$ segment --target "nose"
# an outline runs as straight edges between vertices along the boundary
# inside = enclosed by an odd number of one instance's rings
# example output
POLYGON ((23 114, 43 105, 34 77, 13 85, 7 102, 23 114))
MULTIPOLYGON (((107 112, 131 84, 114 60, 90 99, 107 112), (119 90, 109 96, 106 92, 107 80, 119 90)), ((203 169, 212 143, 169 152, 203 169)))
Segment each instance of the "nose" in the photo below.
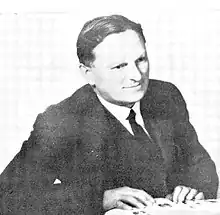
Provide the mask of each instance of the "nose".
POLYGON ((137 82, 141 80, 142 76, 141 70, 140 70, 136 64, 135 63, 131 65, 129 69, 129 76, 130 80, 137 82))

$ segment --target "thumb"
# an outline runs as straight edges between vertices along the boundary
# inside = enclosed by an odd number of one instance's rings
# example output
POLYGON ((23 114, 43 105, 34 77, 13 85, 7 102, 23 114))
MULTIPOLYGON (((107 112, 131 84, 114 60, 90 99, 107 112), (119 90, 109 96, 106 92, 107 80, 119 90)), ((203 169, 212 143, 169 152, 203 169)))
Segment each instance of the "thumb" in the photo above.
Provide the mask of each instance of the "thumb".
POLYGON ((200 192, 195 196, 195 200, 204 200, 204 196, 203 192, 200 192))

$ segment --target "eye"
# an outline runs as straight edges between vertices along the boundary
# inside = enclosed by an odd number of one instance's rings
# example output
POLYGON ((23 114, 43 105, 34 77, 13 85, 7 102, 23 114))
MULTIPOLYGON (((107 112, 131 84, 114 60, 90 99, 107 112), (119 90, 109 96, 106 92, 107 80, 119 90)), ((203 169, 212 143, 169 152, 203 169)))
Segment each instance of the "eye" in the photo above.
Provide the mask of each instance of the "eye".
POLYGON ((147 61, 147 57, 145 56, 141 56, 143 57, 138 58, 136 62, 139 63, 145 61, 147 61))
POLYGON ((111 68, 112 69, 120 69, 128 65, 126 64, 128 63, 123 63, 121 64, 120 64, 116 66, 111 68))

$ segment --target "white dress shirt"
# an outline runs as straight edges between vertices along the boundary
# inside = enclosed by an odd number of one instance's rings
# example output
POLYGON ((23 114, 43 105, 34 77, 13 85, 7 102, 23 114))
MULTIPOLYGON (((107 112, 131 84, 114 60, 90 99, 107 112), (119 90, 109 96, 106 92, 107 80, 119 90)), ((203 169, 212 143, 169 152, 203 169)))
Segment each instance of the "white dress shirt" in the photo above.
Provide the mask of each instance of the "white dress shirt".
MULTIPOLYGON (((133 135, 134 135, 132 129, 128 120, 125 119, 129 116, 130 110, 130 108, 123 106, 116 105, 109 102, 102 98, 101 96, 97 95, 100 101, 108 111, 116 117, 129 132, 133 135)), ((135 116, 136 121, 144 130, 148 135, 150 138, 149 134, 145 128, 144 123, 142 116, 140 112, 140 102, 136 102, 132 108, 135 112, 136 114, 136 118, 135 116)))

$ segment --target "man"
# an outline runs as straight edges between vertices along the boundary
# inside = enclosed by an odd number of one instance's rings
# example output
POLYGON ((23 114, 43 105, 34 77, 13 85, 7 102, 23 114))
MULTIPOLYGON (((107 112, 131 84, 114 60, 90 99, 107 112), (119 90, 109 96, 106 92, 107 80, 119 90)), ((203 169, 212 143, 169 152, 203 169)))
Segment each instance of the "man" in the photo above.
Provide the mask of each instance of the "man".
POLYGON ((78 90, 71 96, 58 104, 50 106, 44 113, 38 115, 29 139, 24 142, 20 151, 6 168, 0 177, 0 193, 2 214, 101 214, 114 208, 119 208, 128 210, 134 207, 141 208, 153 203, 157 197, 168 198, 175 202, 184 202, 188 200, 208 198, 216 198, 218 179, 214 163, 204 148, 199 144, 196 133, 190 122, 184 99, 176 87, 170 83, 149 79, 149 64, 145 44, 145 38, 140 25, 122 16, 114 15, 112 16, 99 17, 86 23, 80 33, 77 42, 77 54, 79 58, 81 71, 89 83, 78 90))

